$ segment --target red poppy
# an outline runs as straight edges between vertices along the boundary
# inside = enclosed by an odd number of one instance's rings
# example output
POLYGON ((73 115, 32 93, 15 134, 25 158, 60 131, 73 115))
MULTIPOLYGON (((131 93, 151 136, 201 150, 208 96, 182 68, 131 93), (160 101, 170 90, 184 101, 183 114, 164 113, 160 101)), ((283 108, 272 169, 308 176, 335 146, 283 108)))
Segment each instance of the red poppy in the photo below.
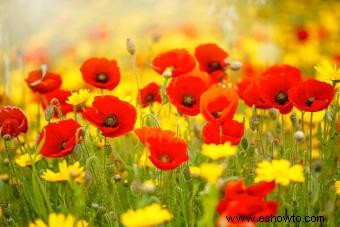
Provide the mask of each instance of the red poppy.
POLYGON ((1 137, 2 137, 9 134, 10 138, 16 137, 21 133, 26 133, 28 129, 28 124, 27 119, 22 110, 16 107, 4 106, 6 107, 0 107, 0 133, 1 137))
POLYGON ((180 77, 174 78, 170 83, 166 90, 168 95, 171 102, 176 108, 179 112, 185 115, 192 116, 199 114, 200 110, 200 98, 202 94, 207 88, 207 84, 199 77, 192 74, 187 74, 180 77))
POLYGON ((241 140, 244 134, 244 127, 243 123, 238 122, 234 120, 225 120, 221 125, 217 123, 211 122, 209 122, 204 126, 203 131, 203 137, 204 143, 209 144, 213 143, 216 144, 224 144, 225 142, 229 142, 233 145, 238 145, 241 140))
POLYGON ((136 110, 132 105, 127 102, 121 100, 114 96, 105 95, 107 96, 97 96, 95 97, 91 107, 86 107, 83 114, 84 118, 90 122, 100 130, 103 136, 108 137, 117 137, 125 134, 132 130, 133 130, 136 120, 137 115, 136 110))
POLYGON ((287 114, 292 110, 293 106, 292 102, 291 102, 289 97, 288 92, 291 88, 297 85, 302 79, 300 71, 296 68, 288 65, 276 65, 267 69, 263 74, 261 78, 260 85, 261 96, 266 104, 270 105, 270 106, 279 110, 283 114, 287 114))
POLYGON ((312 79, 308 79, 300 83, 295 87, 291 89, 288 93, 289 97, 295 107, 296 106, 299 110, 310 112, 315 112, 320 111, 324 109, 329 105, 332 100, 334 96, 334 88, 330 84, 316 80, 312 79))
MULTIPOLYGON (((48 105, 53 104, 50 102, 54 99, 57 99, 59 104, 60 104, 60 108, 63 115, 73 111, 73 106, 67 103, 66 102, 71 93, 70 91, 60 90, 59 89, 45 94, 41 99, 41 103, 44 110, 45 110, 48 105)), ((57 110, 54 111, 54 116, 59 118, 57 110)))
POLYGON ((32 91, 40 93, 45 93, 50 92, 57 89, 61 86, 62 82, 61 78, 59 75, 49 72, 45 72, 43 76, 43 70, 39 70, 33 71, 29 73, 28 78, 24 79, 32 91))
POLYGON ((243 94, 243 99, 246 105, 247 105, 250 107, 256 106, 258 108, 263 109, 267 109, 271 107, 270 105, 266 103, 266 102, 262 96, 260 90, 260 86, 258 81, 254 81, 250 83, 244 91, 243 94))
POLYGON ((63 120, 58 122, 50 123, 46 126, 43 129, 39 136, 37 144, 39 148, 41 146, 40 152, 43 156, 51 158, 57 158, 66 156, 72 152, 76 144, 80 143, 81 139, 82 132, 81 127, 77 122, 71 119, 63 120))
POLYGON ((187 149, 188 147, 187 143, 183 140, 175 137, 173 135, 165 134, 161 134, 148 138, 146 143, 149 149, 150 153, 149 157, 152 163, 158 168, 164 170, 170 170, 176 168, 183 163, 188 161, 187 149))
POLYGON ((157 84, 153 82, 152 82, 143 88, 139 90, 138 97, 138 102, 142 107, 146 107, 155 102, 161 103, 162 101, 160 93, 160 86, 157 84))
POLYGON ((120 80, 120 73, 116 60, 109 60, 105 58, 90 58, 84 62, 80 69, 84 81, 89 84, 93 86, 98 88, 112 90, 119 84, 120 80))
POLYGON ((224 88, 217 86, 213 86, 203 93, 200 100, 200 110, 203 116, 206 120, 210 122, 214 122, 219 124, 223 123, 226 119, 232 119, 236 111, 238 104, 238 96, 236 92, 230 88, 224 88))
POLYGON ((159 128, 147 127, 142 127, 144 128, 135 129, 134 131, 138 137, 141 142, 141 143, 146 144, 147 140, 150 138, 158 136, 162 137, 163 136, 173 137, 175 136, 175 132, 168 130, 163 130, 159 128))
MULTIPOLYGON (((227 184, 224 193, 224 197, 217 206, 217 210, 220 215, 231 216, 254 216, 256 222, 260 216, 266 216, 275 215, 277 211, 277 203, 273 201, 265 201, 265 196, 266 196, 275 189, 275 182, 265 182, 245 187, 242 180, 236 182, 231 182, 227 184)), ((233 223, 239 223, 235 219, 233 223)))
POLYGON ((195 56, 199 64, 201 70, 210 74, 211 77, 214 78, 215 82, 219 82, 221 79, 225 74, 225 68, 229 65, 224 60, 228 57, 228 53, 227 53, 222 49, 215 44, 210 43, 208 44, 203 44, 198 46, 195 50, 195 56))
POLYGON ((166 76, 176 77, 183 74, 187 73, 194 69, 195 65, 195 59, 189 54, 187 50, 183 49, 176 49, 157 55, 152 61, 152 67, 155 71, 161 75, 162 75, 166 72, 169 71, 169 75, 166 76))

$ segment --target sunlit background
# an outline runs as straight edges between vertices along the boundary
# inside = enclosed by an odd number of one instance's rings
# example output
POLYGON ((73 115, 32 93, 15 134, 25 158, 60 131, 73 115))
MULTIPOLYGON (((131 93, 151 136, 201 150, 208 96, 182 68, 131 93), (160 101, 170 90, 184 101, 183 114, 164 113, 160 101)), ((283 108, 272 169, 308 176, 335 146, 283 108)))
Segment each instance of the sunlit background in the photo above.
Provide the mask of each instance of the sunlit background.
MULTIPOLYGON (((26 77, 27 73, 43 64, 47 64, 48 69, 62 74, 64 89, 76 89, 84 86, 78 66, 86 59, 92 56, 103 56, 117 59, 122 70, 123 78, 127 79, 130 75, 130 62, 125 46, 126 37, 132 38, 137 46, 137 58, 143 74, 153 73, 149 67, 151 57, 162 51, 174 48, 186 48, 192 52, 199 43, 214 42, 226 49, 231 60, 240 60, 260 69, 274 63, 284 63, 296 65, 307 75, 314 75, 313 65, 325 59, 338 64, 340 57, 339 41, 340 1, 311 1, 227 0, 223 1, 217 0, 139 0, 129 1, 121 0, 79 1, 10 0, 0 2, 0 76, 2 96, 13 99, 17 96, 22 96, 26 89, 21 81, 26 77), (15 83, 15 92, 12 91, 15 83), (14 83, 8 82, 14 79, 14 83)), ((232 80, 237 81, 240 75, 236 74, 232 80)))

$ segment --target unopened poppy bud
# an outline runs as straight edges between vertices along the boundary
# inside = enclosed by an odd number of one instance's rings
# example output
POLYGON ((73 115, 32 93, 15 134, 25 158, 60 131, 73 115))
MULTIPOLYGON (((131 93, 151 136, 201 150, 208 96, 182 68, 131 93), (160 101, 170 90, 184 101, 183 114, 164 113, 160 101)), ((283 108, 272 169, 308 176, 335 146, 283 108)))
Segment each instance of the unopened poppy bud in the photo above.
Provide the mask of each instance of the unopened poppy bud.
POLYGON ((294 137, 297 142, 301 142, 305 140, 305 135, 303 131, 299 130, 294 133, 294 137))
POLYGON ((128 180, 126 178, 123 182, 123 183, 126 188, 129 184, 128 180))
POLYGON ((314 168, 315 172, 321 172, 322 169, 322 165, 320 161, 316 161, 314 164, 314 168))
POLYGON ((296 113, 292 113, 290 116, 290 119, 293 125, 296 125, 297 121, 297 118, 296 113))
POLYGON ((261 117, 257 115, 253 115, 250 119, 249 125, 252 130, 254 131, 258 129, 261 123, 261 117))
POLYGON ((12 138, 10 134, 5 134, 4 136, 3 134, 3 139, 8 141, 9 140, 13 139, 12 138))
POLYGON ((269 111, 269 115, 272 120, 276 120, 277 118, 278 111, 276 109, 272 108, 270 108, 269 111))
POLYGON ((127 38, 126 41, 126 47, 128 52, 132 55, 134 55, 136 51, 136 47, 135 44, 131 38, 127 38))
POLYGON ((230 69, 234 71, 237 71, 241 69, 242 67, 242 63, 239 61, 233 61, 231 62, 230 63, 230 69))
POLYGON ((54 107, 51 105, 47 105, 46 109, 45 110, 45 120, 48 121, 49 121, 53 118, 54 114, 54 107))
POLYGON ((155 43, 158 42, 159 42, 159 41, 161 37, 162 36, 158 33, 153 33, 152 36, 153 43, 154 41, 155 43))
POLYGON ((249 145, 249 143, 247 139, 245 138, 243 138, 241 142, 241 145, 244 150, 248 150, 247 149, 249 145))
POLYGON ((326 110, 325 114, 326 120, 329 120, 327 121, 332 122, 333 117, 334 113, 332 110, 326 110))
POLYGON ((8 165, 10 162, 8 158, 4 158, 3 163, 4 165, 8 165))
POLYGON ((116 182, 119 181, 121 181, 121 175, 119 174, 115 174, 114 177, 113 177, 116 182))

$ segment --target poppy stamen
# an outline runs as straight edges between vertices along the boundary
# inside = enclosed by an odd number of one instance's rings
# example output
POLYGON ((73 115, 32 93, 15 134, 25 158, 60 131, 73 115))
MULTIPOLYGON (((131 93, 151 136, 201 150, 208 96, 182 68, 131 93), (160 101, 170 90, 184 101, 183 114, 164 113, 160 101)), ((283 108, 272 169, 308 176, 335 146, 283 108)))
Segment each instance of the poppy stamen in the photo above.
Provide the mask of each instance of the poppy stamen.
POLYGON ((215 119, 219 118, 220 116, 221 118, 222 112, 223 111, 215 111, 217 112, 213 112, 212 114, 215 119))
POLYGON ((117 122, 117 117, 114 115, 109 115, 105 118, 104 125, 104 126, 114 128, 116 126, 117 122))
POLYGON ((145 99, 147 103, 152 103, 154 100, 154 95, 150 94, 145 98, 147 99, 145 99))
POLYGON ((315 101, 316 100, 315 97, 309 97, 306 102, 306 105, 310 107, 312 106, 312 105, 315 101))
POLYGON ((106 83, 108 80, 108 75, 103 73, 100 73, 96 75, 96 81, 102 83, 106 83))
POLYGON ((170 159, 168 155, 163 155, 159 157, 159 160, 162 162, 170 162, 170 159))
POLYGON ((66 146, 66 142, 64 139, 61 143, 59 150, 64 150, 66 146))
POLYGON ((275 100, 279 105, 285 105, 285 104, 288 100, 288 96, 286 92, 282 91, 281 91, 277 93, 275 100))
POLYGON ((222 70, 222 67, 220 63, 216 61, 211 61, 213 62, 209 62, 208 66, 210 70, 210 72, 212 72, 218 70, 222 70))
POLYGON ((191 95, 184 95, 183 99, 183 103, 181 103, 185 106, 190 107, 194 105, 195 103, 195 98, 191 95))

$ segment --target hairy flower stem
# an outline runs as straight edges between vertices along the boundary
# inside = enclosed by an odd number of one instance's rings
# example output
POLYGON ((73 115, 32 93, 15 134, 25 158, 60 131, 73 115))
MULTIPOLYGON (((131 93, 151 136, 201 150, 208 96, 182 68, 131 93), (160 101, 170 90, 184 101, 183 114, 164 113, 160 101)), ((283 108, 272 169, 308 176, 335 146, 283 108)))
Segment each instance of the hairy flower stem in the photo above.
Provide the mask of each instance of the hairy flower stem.
POLYGON ((282 147, 282 151, 281 156, 284 155, 285 155, 285 136, 284 121, 284 116, 285 115, 281 114, 281 134, 282 144, 281 142, 282 147))

